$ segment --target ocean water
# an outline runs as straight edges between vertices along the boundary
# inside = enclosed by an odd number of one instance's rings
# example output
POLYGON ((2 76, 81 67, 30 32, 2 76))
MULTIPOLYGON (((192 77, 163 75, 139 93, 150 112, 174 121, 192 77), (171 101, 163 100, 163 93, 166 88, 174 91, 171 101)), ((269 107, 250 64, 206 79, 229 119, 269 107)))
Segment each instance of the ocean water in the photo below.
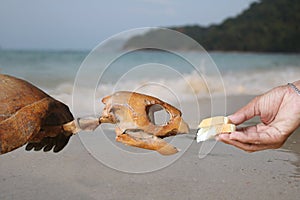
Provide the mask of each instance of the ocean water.
POLYGON ((0 73, 16 76, 29 81, 65 103, 71 105, 75 86, 81 95, 75 95, 84 110, 90 92, 94 94, 95 99, 99 99, 118 90, 134 90, 155 96, 172 103, 175 97, 181 96, 181 101, 188 101, 193 98, 207 98, 220 95, 242 95, 246 94, 255 95, 265 92, 273 87, 295 81, 300 78, 300 54, 279 54, 226 52, 211 52, 207 55, 199 52, 183 52, 179 55, 161 51, 140 51, 132 53, 120 54, 116 52, 103 52, 97 58, 90 59, 88 51, 24 51, 0 50, 0 73), (198 60, 201 66, 194 66, 188 62, 189 58, 198 60), (109 65, 102 60, 111 59, 109 65))

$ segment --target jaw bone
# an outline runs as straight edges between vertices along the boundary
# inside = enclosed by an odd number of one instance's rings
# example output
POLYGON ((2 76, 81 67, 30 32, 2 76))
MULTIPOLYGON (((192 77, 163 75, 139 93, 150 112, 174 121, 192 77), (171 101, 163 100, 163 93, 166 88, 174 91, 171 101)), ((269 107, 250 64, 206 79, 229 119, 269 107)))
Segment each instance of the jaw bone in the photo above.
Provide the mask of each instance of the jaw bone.
POLYGON ((170 155, 179 151, 176 148, 162 139, 162 138, 174 135, 188 133, 189 129, 188 125, 184 121, 181 116, 181 112, 176 108, 154 97, 133 92, 128 92, 125 91, 121 92, 117 92, 109 96, 103 98, 102 101, 105 105, 102 115, 99 119, 100 123, 111 123, 117 125, 115 130, 116 134, 116 141, 124 143, 124 144, 137 147, 151 150, 155 150, 164 155, 170 155), (155 125, 154 112, 164 109, 170 115, 170 121, 160 125, 155 125))

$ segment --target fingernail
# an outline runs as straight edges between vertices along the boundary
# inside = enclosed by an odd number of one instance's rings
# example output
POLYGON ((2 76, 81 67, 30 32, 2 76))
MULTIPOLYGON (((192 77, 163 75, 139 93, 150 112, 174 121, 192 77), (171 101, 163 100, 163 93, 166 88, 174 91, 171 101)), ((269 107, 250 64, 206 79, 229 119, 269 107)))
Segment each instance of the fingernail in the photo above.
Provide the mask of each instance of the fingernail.
POLYGON ((229 115, 227 116, 230 120, 232 118, 233 114, 229 115))
POLYGON ((224 136, 221 134, 220 134, 215 137, 217 141, 221 141, 224 136))

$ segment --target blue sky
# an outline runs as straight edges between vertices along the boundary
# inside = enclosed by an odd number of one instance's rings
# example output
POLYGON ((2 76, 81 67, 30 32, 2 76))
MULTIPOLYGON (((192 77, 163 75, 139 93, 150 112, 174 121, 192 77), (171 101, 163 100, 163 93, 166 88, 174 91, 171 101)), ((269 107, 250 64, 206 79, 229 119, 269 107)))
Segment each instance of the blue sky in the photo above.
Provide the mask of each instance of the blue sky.
POLYGON ((91 49, 99 43, 109 37, 120 32, 134 28, 154 26, 168 26, 191 25, 196 24, 204 26, 221 23, 224 19, 235 16, 248 7, 254 0, 149 0, 111 0, 107 1, 97 0, 0 0, 0 45, 2 48, 21 49, 91 49))

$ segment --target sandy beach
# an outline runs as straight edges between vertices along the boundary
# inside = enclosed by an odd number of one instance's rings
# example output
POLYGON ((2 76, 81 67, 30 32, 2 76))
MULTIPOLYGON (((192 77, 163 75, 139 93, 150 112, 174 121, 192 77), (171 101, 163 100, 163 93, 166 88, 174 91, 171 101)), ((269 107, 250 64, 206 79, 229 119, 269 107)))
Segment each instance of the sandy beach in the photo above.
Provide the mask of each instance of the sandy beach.
MULTIPOLYGON (((27 152, 22 148, 10 153, 0 156, 0 200, 21 199, 25 200, 40 199, 46 200, 61 199, 75 200, 84 199, 126 199, 130 200, 141 199, 148 200, 153 199, 157 200, 164 199, 249 199, 298 199, 300 195, 300 145, 300 130, 298 129, 281 149, 264 151, 250 154, 219 142, 205 158, 201 159, 197 156, 201 145, 194 141, 185 153, 175 162, 169 166, 160 170, 148 173, 136 174, 125 173, 109 168, 91 156, 81 143, 78 136, 72 137, 67 147, 59 154, 39 152, 27 152)), ((252 96, 236 96, 227 98, 227 114, 231 113, 249 101, 252 96)), ((202 100, 198 103, 204 107, 201 111, 201 117, 210 116, 209 100, 202 100)), ((192 140, 194 131, 187 137, 192 140)), ((188 116, 188 112, 183 114, 188 116)))
MULTIPOLYGON (((300 200, 300 127, 290 136, 281 148, 249 153, 213 139, 198 143, 196 139, 199 123, 206 118, 231 115, 257 96, 279 86, 290 86, 299 94, 300 60, 299 28, 300 0, 271 0, 215 1, 182 1, 160 0, 122 1, 58 1, 37 1, 3 0, 0 5, 0 152, 6 152, 26 142, 39 144, 25 146, 0 156, 0 200, 203 200, 300 200), (183 118, 178 118, 179 112, 168 105, 151 98, 144 98, 134 93, 129 101, 129 95, 120 91, 135 92, 155 97, 179 109, 183 118), (21 79, 29 83, 20 82, 12 78, 3 78, 2 73, 21 79), (153 131, 161 137, 166 136, 162 141, 148 133, 153 131), (125 143, 146 148, 144 149, 125 145, 125 143), (50 135, 56 139, 43 138, 50 135), (177 132, 187 133, 173 136, 177 132), (41 89, 45 94, 32 87, 41 89)), ((260 123, 260 117, 255 117, 236 128, 252 126, 260 123)), ((270 105, 279 101, 280 93, 276 91, 269 96, 270 105)), ((287 111, 285 103, 280 106, 289 115, 298 119, 292 112, 298 102, 290 102, 293 108, 287 111)), ((280 119, 277 127, 272 127, 274 131, 284 129, 284 124, 280 119)), ((263 142, 253 142, 263 148, 263 142)), ((281 100, 291 100, 286 95, 281 100)), ((273 142, 281 137, 273 137, 273 142)), ((233 129, 233 124, 227 126, 233 129)))

